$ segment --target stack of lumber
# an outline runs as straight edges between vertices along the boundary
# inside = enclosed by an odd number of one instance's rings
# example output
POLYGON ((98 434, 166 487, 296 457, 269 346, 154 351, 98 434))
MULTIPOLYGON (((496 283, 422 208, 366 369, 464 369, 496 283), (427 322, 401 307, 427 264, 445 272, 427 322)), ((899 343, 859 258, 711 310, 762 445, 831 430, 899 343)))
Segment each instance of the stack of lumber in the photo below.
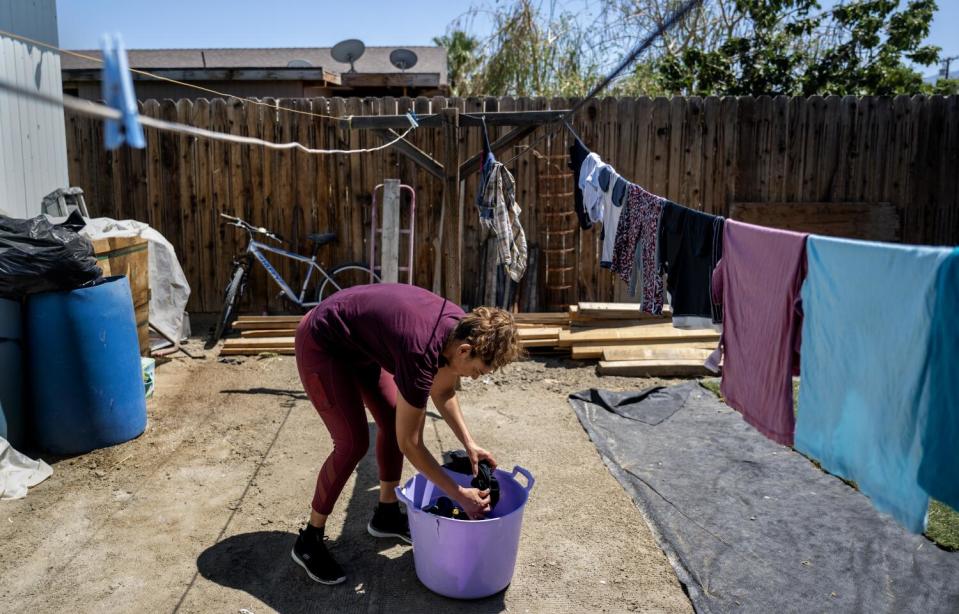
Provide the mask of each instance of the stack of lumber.
POLYGON ((567 353, 574 359, 599 359, 598 370, 599 374, 652 377, 709 375, 703 364, 718 342, 719 333, 712 329, 684 330, 673 328, 668 310, 663 316, 655 316, 642 312, 637 304, 583 302, 570 306, 567 313, 517 314, 522 344, 532 352, 547 351, 567 353))
POLYGON ((240 331, 240 337, 225 340, 220 352, 221 356, 240 355, 256 355, 261 353, 294 354, 294 340, 296 327, 299 323, 301 316, 241 316, 233 323, 233 329, 240 331))
MULTIPOLYGON (((655 316, 642 312, 637 304, 581 302, 562 313, 514 313, 522 346, 532 353, 547 353, 567 355, 574 359, 600 360, 597 369, 600 374, 651 377, 690 377, 710 374, 702 364, 719 341, 719 333, 712 329, 686 330, 673 328, 668 310, 664 316, 655 316)), ((301 316, 241 316, 232 327, 240 332, 240 337, 227 339, 220 350, 221 355, 254 355, 262 353, 293 354, 295 330, 301 316)))

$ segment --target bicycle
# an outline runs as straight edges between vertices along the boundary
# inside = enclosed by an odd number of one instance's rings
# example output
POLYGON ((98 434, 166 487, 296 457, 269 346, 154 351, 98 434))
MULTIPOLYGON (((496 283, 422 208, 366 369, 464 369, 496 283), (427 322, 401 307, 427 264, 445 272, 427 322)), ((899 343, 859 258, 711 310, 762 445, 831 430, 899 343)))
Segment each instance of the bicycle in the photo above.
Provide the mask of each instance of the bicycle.
POLYGON ((240 300, 246 289, 247 278, 254 262, 259 262, 281 289, 280 295, 304 310, 311 308, 341 289, 355 285, 380 282, 380 278, 364 263, 345 263, 332 268, 329 272, 317 263, 317 253, 321 247, 336 240, 336 232, 307 234, 307 238, 313 243, 313 251, 310 257, 258 241, 253 237, 257 233, 279 243, 289 245, 287 241, 265 228, 253 226, 239 218, 220 213, 221 217, 230 220, 230 224, 245 231, 248 239, 244 253, 233 260, 233 269, 225 291, 223 308, 212 335, 206 344, 208 349, 215 345, 235 320, 240 300), (268 252, 289 259, 307 264, 308 270, 299 294, 295 293, 283 277, 267 259, 263 252, 268 252), (307 300, 307 292, 315 269, 323 278, 314 295, 315 300, 307 300))

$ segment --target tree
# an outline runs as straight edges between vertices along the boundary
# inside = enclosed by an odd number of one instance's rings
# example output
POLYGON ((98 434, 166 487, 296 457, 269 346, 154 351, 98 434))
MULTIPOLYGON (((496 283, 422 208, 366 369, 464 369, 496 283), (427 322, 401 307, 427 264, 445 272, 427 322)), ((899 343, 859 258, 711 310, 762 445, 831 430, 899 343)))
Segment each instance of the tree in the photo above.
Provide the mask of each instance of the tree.
MULTIPOLYGON (((458 90, 459 94, 532 96, 539 95, 581 95, 598 76, 597 66, 591 59, 590 42, 577 15, 557 9, 555 0, 545 5, 533 0, 517 0, 504 4, 497 4, 483 11, 491 14, 492 30, 488 37, 470 50, 476 63, 469 65, 469 69, 458 90)), ((454 38, 463 25, 458 20, 451 25, 448 36, 436 38, 436 42, 450 50, 454 45, 454 38)), ((475 8, 470 12, 475 15, 481 9, 475 8)))
POLYGON ((462 30, 454 29, 449 34, 432 39, 435 44, 446 49, 450 88, 452 94, 457 96, 469 92, 469 81, 479 62, 477 55, 479 42, 462 30))
POLYGON ((935 0, 910 0, 904 10, 898 10, 898 0, 860 0, 840 3, 823 12, 816 0, 735 0, 735 10, 740 17, 735 30, 717 49, 707 51, 688 46, 677 53, 666 53, 658 63, 658 71, 663 87, 672 92, 694 94, 773 95, 777 94, 796 95, 831 94, 882 95, 918 93, 932 89, 922 83, 921 75, 904 64, 906 59, 922 65, 934 64, 938 59, 939 48, 921 44, 927 35, 936 7, 935 0))
MULTIPOLYGON (((937 7, 935 0, 909 0, 901 10, 899 0, 842 0, 824 11, 818 0, 705 0, 662 36, 604 94, 625 95, 715 95, 910 94, 949 91, 950 84, 927 85, 907 62, 929 66, 937 61, 939 48, 923 44, 937 7)), ((665 21, 686 0, 598 0, 584 4, 577 14, 561 8, 569 4, 554 0, 484 0, 488 3, 471 10, 472 16, 481 12, 491 17, 492 27, 488 37, 471 38, 457 21, 448 36, 436 40, 450 51, 451 80, 456 72, 457 93, 482 95, 583 96, 629 50, 665 21), (454 60, 453 49, 463 49, 464 60, 454 60)))

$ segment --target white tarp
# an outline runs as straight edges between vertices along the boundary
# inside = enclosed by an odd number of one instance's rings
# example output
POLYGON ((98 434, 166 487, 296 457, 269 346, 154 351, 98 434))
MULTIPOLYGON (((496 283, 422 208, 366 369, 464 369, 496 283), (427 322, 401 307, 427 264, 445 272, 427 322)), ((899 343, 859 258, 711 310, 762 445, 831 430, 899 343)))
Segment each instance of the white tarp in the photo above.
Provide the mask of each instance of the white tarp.
POLYGON ((148 240, 150 285, 151 295, 149 309, 149 324, 171 339, 179 340, 183 326, 183 316, 190 294, 190 287, 178 260, 174 248, 164 236, 147 224, 133 220, 116 220, 109 218, 84 218, 87 224, 79 233, 91 239, 138 236, 148 240))
POLYGON ((52 468, 42 460, 33 460, 13 448, 6 439, 0 437, 0 500, 19 499, 25 497, 29 488, 35 486, 52 475, 52 468))

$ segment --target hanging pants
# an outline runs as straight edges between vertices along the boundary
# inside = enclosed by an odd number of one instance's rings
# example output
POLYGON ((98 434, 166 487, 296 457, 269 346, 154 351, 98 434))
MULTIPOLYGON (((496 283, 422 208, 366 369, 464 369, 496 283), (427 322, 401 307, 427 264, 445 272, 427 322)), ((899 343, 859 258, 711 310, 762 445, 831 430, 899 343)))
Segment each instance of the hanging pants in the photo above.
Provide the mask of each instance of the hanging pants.
POLYGON ((300 378, 306 392, 323 421, 333 440, 333 450, 320 469, 311 508, 319 514, 329 515, 347 480, 369 448, 369 430, 364 405, 369 409, 377 426, 376 443, 376 456, 380 481, 398 481, 401 476, 403 457, 397 443, 395 427, 397 390, 392 376, 374 363, 358 363, 323 347, 304 326, 299 326, 295 338, 295 355, 300 378))

